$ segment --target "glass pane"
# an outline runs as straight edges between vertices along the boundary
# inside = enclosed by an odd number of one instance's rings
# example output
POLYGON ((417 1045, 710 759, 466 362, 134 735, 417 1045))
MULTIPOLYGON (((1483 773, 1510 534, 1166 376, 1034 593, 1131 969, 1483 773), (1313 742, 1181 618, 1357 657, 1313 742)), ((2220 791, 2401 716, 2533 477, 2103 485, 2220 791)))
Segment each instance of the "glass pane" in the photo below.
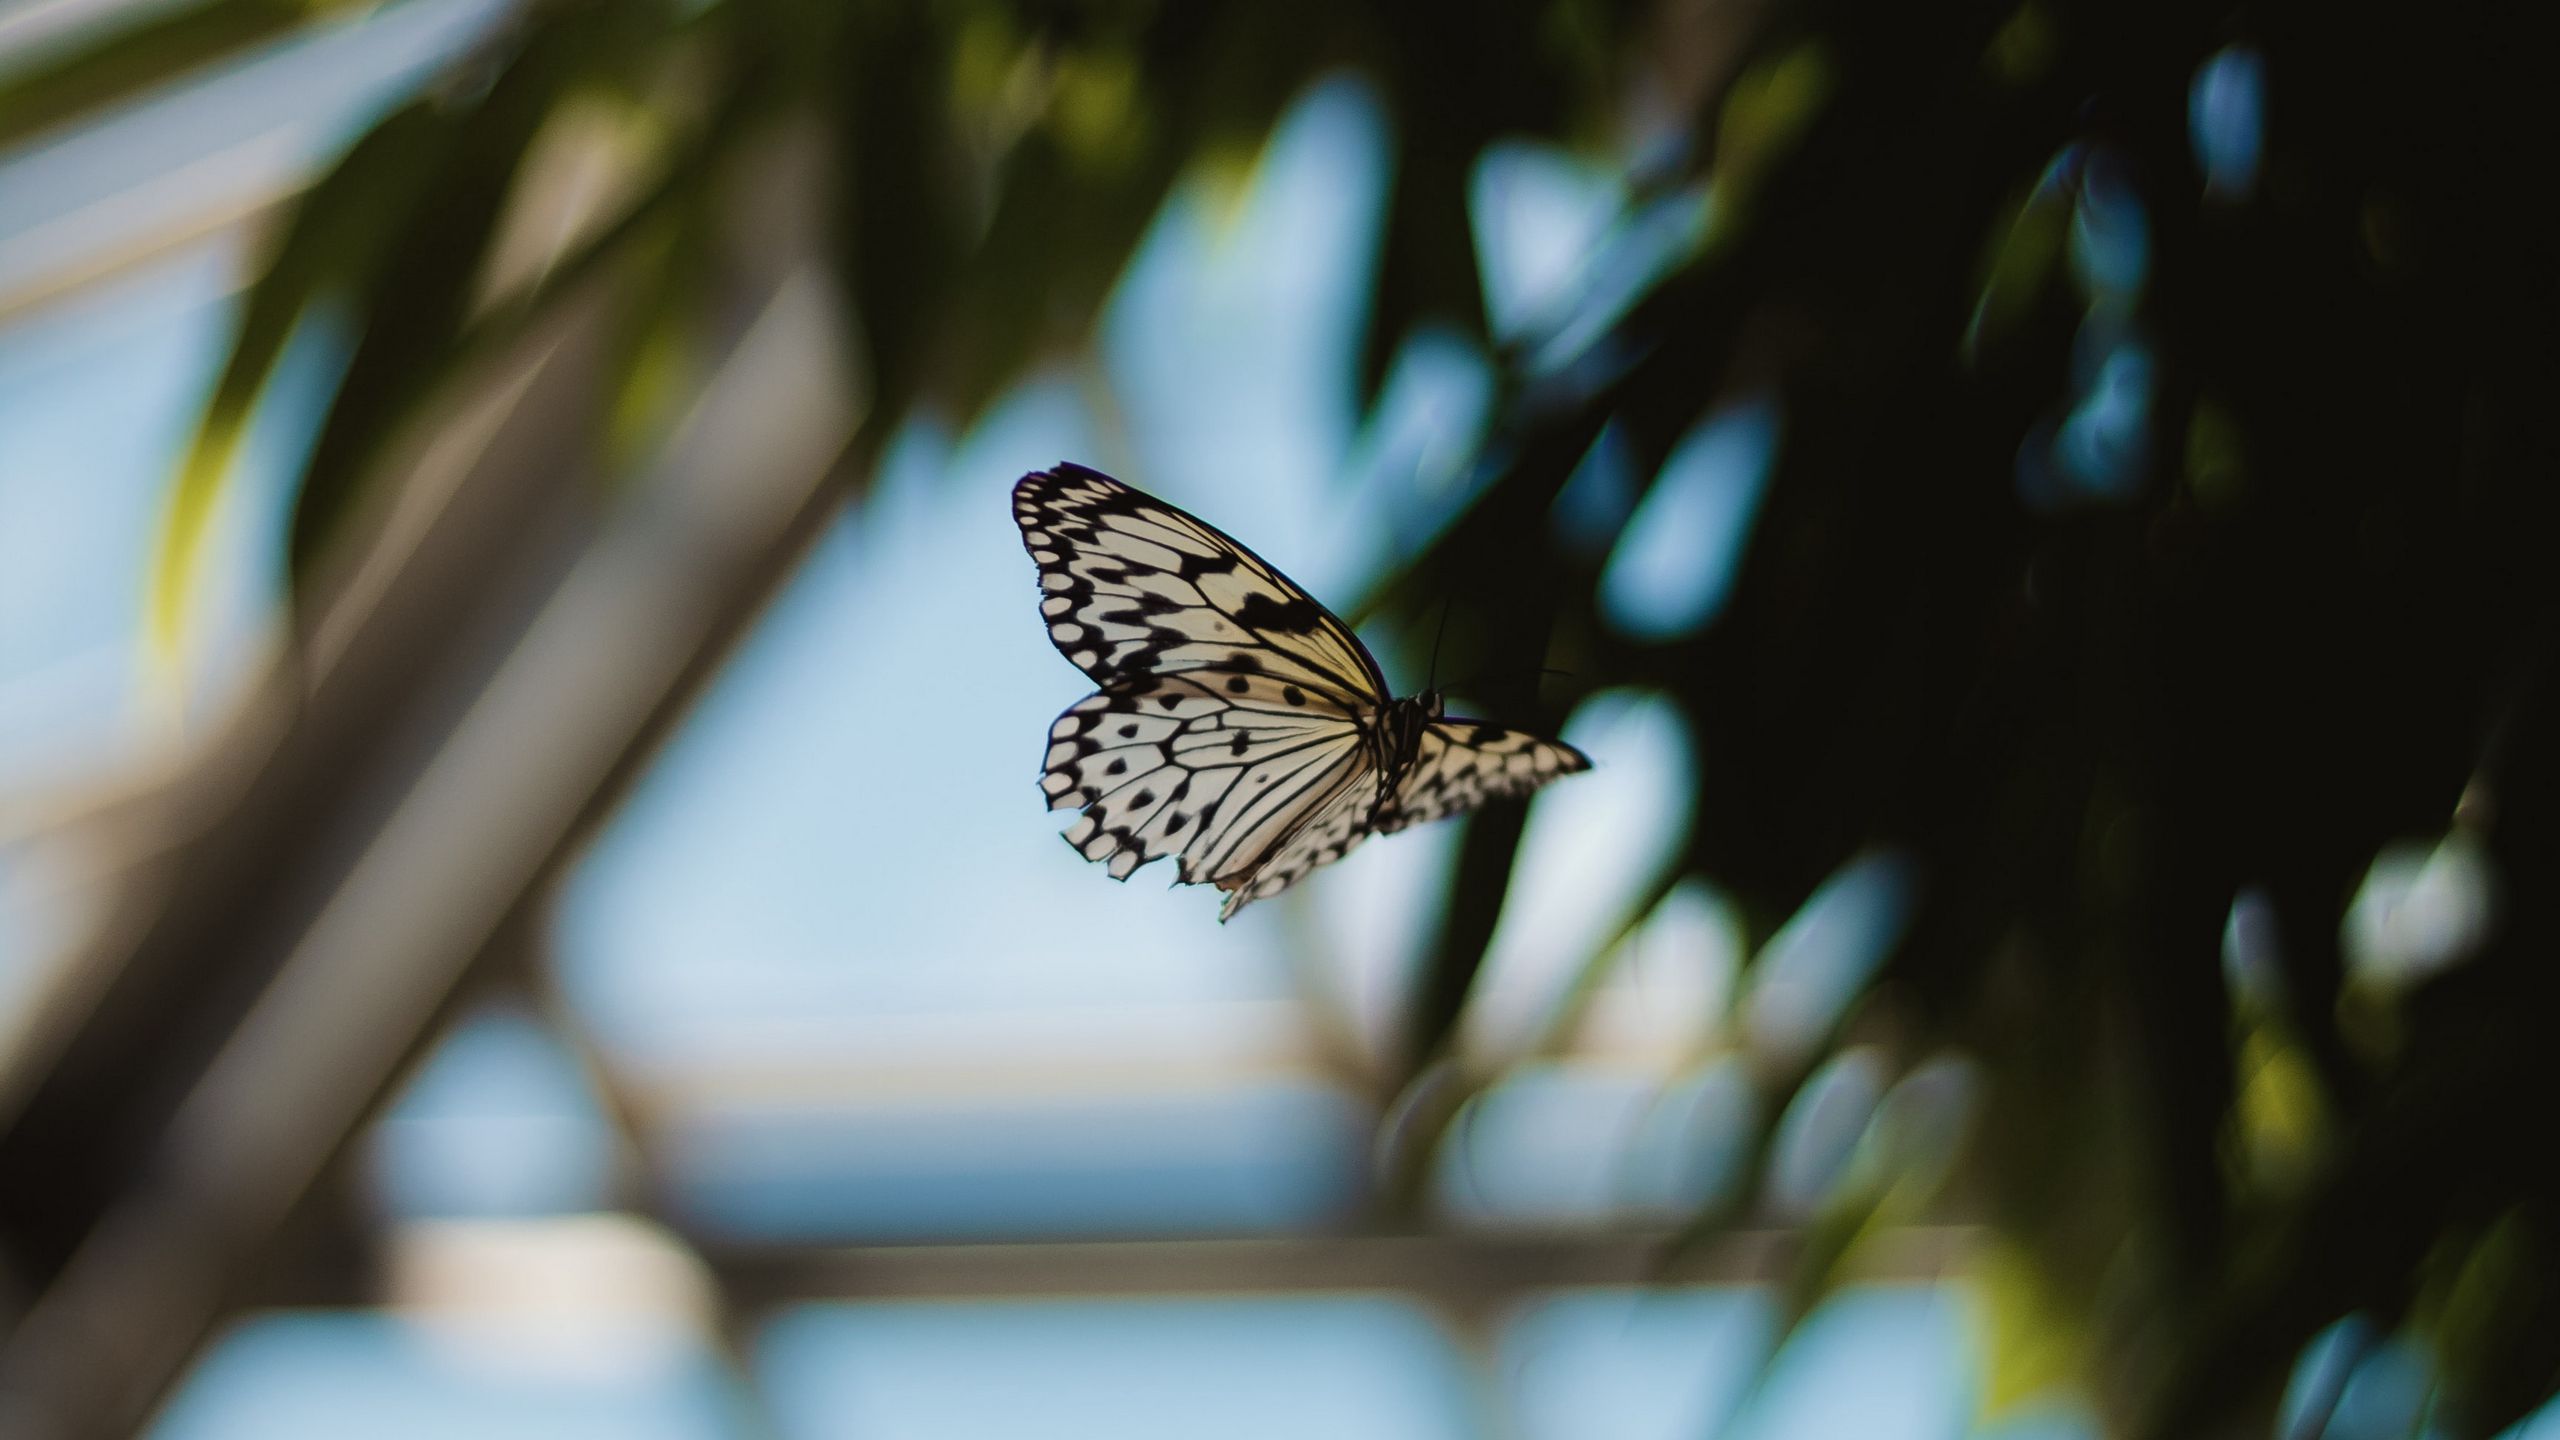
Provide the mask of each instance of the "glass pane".
POLYGON ((1441 1440, 1474 1435, 1472 1386, 1449 1340, 1433 1322, 1404 1302, 1372 1296, 1271 1299, 891 1304, 815 1307, 783 1316, 764 1335, 757 1361, 783 1434, 791 1440, 896 1436, 909 1440, 974 1440, 1037 1435, 1063 1440, 1187 1440, 1214 1435, 1226 1440, 1441 1440))
POLYGON ((503 1335, 474 1334, 468 1326, 363 1313, 293 1313, 254 1318, 216 1344, 149 1432, 154 1440, 293 1440, 362 1435, 371 1440, 440 1440, 467 1435, 479 1440, 715 1440, 752 1433, 739 1425, 732 1385, 707 1350, 673 1344, 654 1334, 569 1349, 501 1343, 503 1335))

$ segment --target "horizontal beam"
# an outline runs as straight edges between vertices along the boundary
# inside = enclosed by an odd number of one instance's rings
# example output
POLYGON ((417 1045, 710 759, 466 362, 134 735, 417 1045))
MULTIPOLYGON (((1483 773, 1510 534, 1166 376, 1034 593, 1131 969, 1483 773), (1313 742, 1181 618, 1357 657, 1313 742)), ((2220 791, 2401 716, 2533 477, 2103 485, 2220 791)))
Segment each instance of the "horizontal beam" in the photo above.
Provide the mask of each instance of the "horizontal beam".
MULTIPOLYGON (((725 1299, 741 1313, 810 1301, 1022 1297, 1071 1298, 1386 1289, 1416 1293, 1461 1316, 1496 1310, 1534 1291, 1565 1287, 1663 1284, 1778 1285, 1792 1279, 1807 1242, 1804 1232, 1787 1228, 1728 1231, 1677 1254, 1674 1231, 1479 1234, 1429 1233, 828 1247, 727 1245, 707 1247, 702 1255, 725 1299)), ((1881 1283, 1926 1283, 1956 1274, 1982 1234, 1977 1226, 1905 1227, 1879 1233, 1854 1251, 1846 1268, 1850 1279, 1881 1283)))

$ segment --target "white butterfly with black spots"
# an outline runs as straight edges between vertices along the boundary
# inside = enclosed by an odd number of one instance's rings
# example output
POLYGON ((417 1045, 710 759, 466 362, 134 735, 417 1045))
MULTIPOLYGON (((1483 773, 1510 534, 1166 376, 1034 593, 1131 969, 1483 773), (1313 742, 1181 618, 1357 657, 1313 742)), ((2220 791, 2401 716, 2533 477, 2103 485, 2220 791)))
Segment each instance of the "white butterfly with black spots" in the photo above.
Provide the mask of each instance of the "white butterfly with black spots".
POLYGON ((1345 623, 1248 549, 1209 524, 1095 470, 1065 463, 1024 476, 1014 489, 1014 512, 1040 576, 1043 615, 1055 646, 1102 686, 1053 722, 1041 785, 1051 808, 1083 810, 1064 838, 1119 879, 1164 856, 1178 856, 1178 883, 1212 882, 1228 893, 1222 921, 1344 854, 1364 839, 1532 790, 1591 762, 1561 742, 1443 714, 1439 692, 1393 698, 1376 661, 1345 623))

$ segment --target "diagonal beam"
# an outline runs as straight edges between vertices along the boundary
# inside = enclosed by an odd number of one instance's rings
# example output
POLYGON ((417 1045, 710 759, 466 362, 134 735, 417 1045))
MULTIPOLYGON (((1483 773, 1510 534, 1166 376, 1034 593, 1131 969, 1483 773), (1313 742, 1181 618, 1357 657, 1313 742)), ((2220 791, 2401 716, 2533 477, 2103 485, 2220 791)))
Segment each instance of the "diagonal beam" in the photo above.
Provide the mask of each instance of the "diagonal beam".
POLYGON ((506 924, 529 908, 833 513, 858 417, 831 323, 837 307, 814 271, 766 276, 753 318, 658 470, 611 497, 588 466, 609 311, 600 298, 576 308, 539 346, 475 388, 474 400, 418 454, 401 505, 425 512, 405 534, 396 515, 309 646, 303 696, 282 676, 165 811, 110 911, 118 923, 77 958, 32 1047, 0 1062, 0 1270, 33 1298, 0 1340, 0 1437, 124 1435, 138 1425, 257 1267, 257 1253, 427 1040, 429 1023, 506 924))

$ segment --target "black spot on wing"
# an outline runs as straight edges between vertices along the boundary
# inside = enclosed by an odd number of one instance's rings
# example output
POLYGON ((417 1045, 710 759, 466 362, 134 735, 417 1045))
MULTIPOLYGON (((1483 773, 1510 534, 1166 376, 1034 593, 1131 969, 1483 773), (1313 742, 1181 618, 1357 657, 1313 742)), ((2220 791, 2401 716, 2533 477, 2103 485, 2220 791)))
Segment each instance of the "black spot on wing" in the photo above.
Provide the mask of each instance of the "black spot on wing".
POLYGON ((1304 635, 1314 633, 1322 623, 1325 613, 1320 605, 1303 597, 1280 600, 1259 591, 1246 597, 1233 614, 1237 622, 1252 629, 1269 633, 1304 635))

